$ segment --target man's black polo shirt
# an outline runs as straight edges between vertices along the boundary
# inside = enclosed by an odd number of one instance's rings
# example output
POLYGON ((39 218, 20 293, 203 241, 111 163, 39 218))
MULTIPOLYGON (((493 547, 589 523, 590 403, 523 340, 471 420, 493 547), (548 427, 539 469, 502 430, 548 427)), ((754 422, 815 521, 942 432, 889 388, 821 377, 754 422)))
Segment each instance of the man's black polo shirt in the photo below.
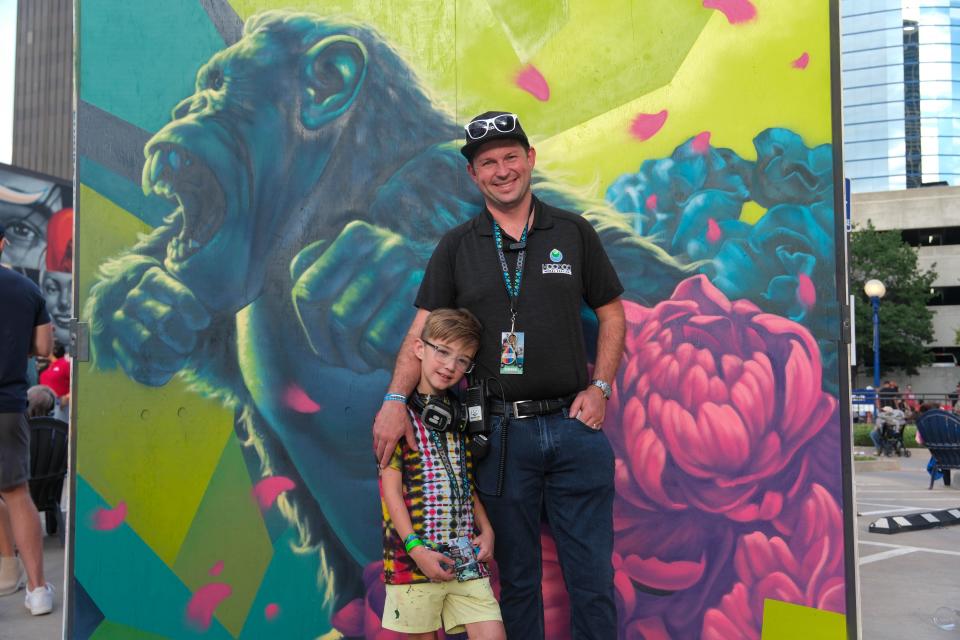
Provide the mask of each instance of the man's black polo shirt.
MULTIPOLYGON (((524 271, 517 308, 516 332, 524 332, 525 350, 523 375, 499 375, 501 333, 510 330, 510 304, 493 236, 492 217, 486 209, 475 218, 456 227, 443 236, 431 258, 415 302, 417 307, 427 310, 463 307, 474 313, 483 325, 483 339, 477 358, 477 371, 485 377, 498 377, 508 401, 555 398, 577 393, 588 386, 587 362, 580 312, 583 301, 593 309, 609 303, 624 291, 594 228, 579 215, 558 209, 536 200, 533 228, 528 234, 524 271)), ((506 250, 511 240, 504 234, 505 253, 512 281, 519 252, 506 250)), ((499 389, 493 384, 493 391, 499 395, 499 389)))

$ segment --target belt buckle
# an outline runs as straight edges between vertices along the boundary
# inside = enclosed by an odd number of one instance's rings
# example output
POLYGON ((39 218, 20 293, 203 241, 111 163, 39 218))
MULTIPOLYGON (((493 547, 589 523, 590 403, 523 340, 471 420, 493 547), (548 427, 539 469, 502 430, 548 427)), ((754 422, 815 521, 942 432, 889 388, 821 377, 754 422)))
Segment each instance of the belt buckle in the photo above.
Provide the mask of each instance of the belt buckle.
POLYGON ((521 414, 519 410, 519 404, 529 402, 527 401, 518 401, 509 403, 512 409, 513 418, 521 419, 534 416, 536 414, 521 414))

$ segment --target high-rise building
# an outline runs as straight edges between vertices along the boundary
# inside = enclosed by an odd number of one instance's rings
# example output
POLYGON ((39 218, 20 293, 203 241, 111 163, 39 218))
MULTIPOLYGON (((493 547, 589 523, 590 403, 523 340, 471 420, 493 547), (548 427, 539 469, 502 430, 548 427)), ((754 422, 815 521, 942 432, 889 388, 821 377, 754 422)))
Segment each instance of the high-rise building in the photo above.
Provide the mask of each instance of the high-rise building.
POLYGON ((72 181, 73 173, 72 140, 73 0, 20 0, 18 5, 15 74, 12 163, 17 166, 72 181))
POLYGON ((956 117, 960 103, 960 0, 845 0, 841 5, 841 57, 843 100, 844 173, 851 180, 853 192, 879 192, 920 187, 927 184, 960 185, 960 126, 956 117))
MULTIPOLYGON (((862 225, 871 220, 877 229, 899 231, 906 242, 917 248, 920 267, 937 271, 928 305, 934 316, 934 338, 929 347, 941 357, 941 365, 960 358, 960 348, 955 345, 956 330, 960 328, 960 93, 960 0, 845 0, 841 4, 841 75, 843 106, 843 156, 845 176, 851 180, 853 222, 862 225)), ((958 375, 953 368, 933 371, 944 378, 937 387, 932 372, 926 374, 932 387, 920 391, 952 389, 958 375)))

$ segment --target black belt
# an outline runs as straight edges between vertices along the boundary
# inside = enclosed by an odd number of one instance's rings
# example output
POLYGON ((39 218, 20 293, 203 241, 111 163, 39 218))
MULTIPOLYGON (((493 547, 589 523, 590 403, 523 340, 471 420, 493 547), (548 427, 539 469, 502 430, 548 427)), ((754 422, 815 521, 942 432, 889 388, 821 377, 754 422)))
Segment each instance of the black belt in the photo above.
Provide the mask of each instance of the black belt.
POLYGON ((568 397, 544 400, 530 400, 510 402, 504 402, 498 399, 491 399, 489 408, 491 413, 517 419, 556 413, 570 406, 575 396, 566 396, 568 397))

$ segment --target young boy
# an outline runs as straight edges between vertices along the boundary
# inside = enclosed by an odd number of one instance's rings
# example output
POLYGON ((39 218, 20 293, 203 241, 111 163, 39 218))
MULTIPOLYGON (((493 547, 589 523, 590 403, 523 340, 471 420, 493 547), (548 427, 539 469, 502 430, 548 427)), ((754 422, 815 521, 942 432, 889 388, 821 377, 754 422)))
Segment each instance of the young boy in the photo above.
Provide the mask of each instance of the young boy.
POLYGON ((412 640, 433 640, 441 625, 447 633, 467 633, 470 639, 503 640, 505 636, 499 606, 494 596, 484 561, 493 556, 494 535, 484 508, 471 488, 471 470, 460 402, 447 391, 473 369, 473 359, 480 344, 481 328, 476 318, 467 310, 441 309, 430 312, 414 350, 421 363, 420 382, 407 405, 420 451, 411 450, 402 439, 380 479, 384 518, 384 576, 386 595, 382 623, 383 628, 404 633, 412 640))

